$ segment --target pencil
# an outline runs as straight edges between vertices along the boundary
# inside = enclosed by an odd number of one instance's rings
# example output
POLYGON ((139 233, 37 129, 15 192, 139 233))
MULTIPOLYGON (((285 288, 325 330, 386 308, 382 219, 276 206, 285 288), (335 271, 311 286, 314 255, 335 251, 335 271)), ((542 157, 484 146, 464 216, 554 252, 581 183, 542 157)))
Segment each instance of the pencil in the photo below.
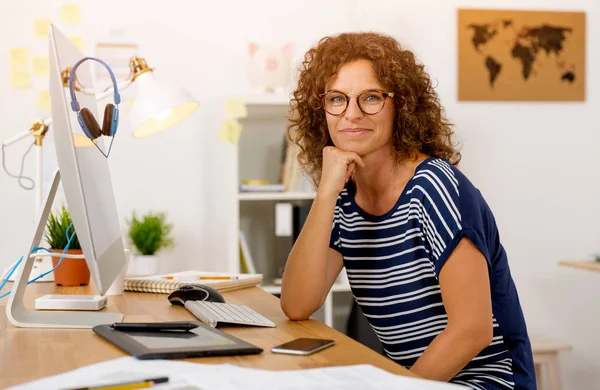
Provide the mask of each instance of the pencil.
POLYGON ((237 276, 212 276, 209 275, 205 276, 199 276, 198 279, 201 280, 237 280, 240 278, 237 276))
POLYGON ((146 388, 153 387, 155 384, 166 383, 169 381, 168 377, 157 377, 159 378, 154 378, 143 380, 136 382, 129 382, 117 384, 98 386, 87 387, 74 389, 75 390, 129 390, 146 388))

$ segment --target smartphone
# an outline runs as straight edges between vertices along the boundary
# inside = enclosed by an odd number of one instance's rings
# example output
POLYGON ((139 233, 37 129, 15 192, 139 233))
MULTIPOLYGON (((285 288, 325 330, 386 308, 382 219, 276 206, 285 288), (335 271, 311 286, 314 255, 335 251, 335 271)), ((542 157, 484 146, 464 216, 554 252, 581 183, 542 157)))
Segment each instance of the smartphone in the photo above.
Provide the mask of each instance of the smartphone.
POLYGON ((298 355, 309 355, 316 352, 324 349, 331 346, 335 344, 334 340, 321 339, 309 338, 299 338, 283 344, 282 344, 272 348, 271 351, 274 353, 293 354, 298 355))

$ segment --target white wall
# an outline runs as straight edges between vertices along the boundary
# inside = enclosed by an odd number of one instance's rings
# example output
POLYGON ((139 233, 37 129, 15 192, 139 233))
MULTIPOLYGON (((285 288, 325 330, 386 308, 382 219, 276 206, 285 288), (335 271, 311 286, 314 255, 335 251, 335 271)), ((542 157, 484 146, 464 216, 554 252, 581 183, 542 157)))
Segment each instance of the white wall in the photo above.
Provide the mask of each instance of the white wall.
MULTIPOLYGON (((169 131, 148 139, 134 140, 126 136, 126 112, 110 159, 120 216, 130 215, 131 210, 166 209, 175 225, 176 248, 162 254, 164 271, 191 268, 218 269, 227 256, 226 235, 234 199, 235 148, 216 139, 222 113, 221 98, 250 92, 245 75, 248 40, 269 44, 296 43, 296 59, 321 36, 347 30, 373 29, 393 35, 415 51, 439 84, 437 89, 464 146, 461 168, 482 191, 495 213, 530 330, 555 336, 571 343, 575 349, 561 356, 566 389, 593 389, 600 381, 600 338, 598 328, 600 305, 595 297, 600 275, 557 266, 560 259, 583 259, 600 250, 600 230, 598 226, 600 185, 597 179, 596 147, 600 142, 595 115, 600 102, 598 76, 600 47, 594 38, 599 36, 600 9, 594 0, 572 0, 567 7, 560 0, 516 1, 312 1, 294 2, 270 1, 184 1, 176 2, 107 0, 82 4, 84 25, 70 27, 57 23, 67 33, 84 35, 86 53, 94 54, 94 43, 107 37, 113 28, 140 44, 140 53, 156 70, 156 77, 186 85, 201 103, 201 108, 191 119, 169 131), (583 10, 587 12, 587 100, 583 103, 458 103, 456 97, 456 8, 462 6, 495 8, 583 10)), ((35 90, 43 88, 47 80, 37 78, 31 90, 13 90, 9 85, 7 52, 10 47, 25 45, 42 54, 48 46, 33 39, 31 21, 35 17, 59 18, 60 1, 3 1, 0 7, 0 94, 1 140, 26 128, 39 114, 35 109, 35 90)), ((0 265, 5 266, 21 255, 33 231, 33 194, 20 189, 14 180, 0 174, 0 265)), ((13 171, 25 144, 9 149, 13 171)), ((25 173, 33 174, 32 156, 25 173)))

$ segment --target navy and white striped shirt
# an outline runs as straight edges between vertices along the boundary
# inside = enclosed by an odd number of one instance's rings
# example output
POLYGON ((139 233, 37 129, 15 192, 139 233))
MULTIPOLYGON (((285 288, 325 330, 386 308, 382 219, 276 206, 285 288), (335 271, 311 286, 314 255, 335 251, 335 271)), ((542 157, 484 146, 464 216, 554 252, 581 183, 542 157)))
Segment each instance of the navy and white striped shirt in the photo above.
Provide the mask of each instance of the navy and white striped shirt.
POLYGON ((535 389, 535 374, 530 344, 516 289, 511 277, 506 254, 500 240, 493 214, 480 193, 460 171, 445 159, 430 157, 419 164, 393 208, 382 216, 373 216, 364 211, 354 202, 354 187, 351 181, 339 195, 335 211, 330 246, 342 254, 354 297, 382 343, 387 355, 400 364, 410 368, 436 336, 446 327, 448 320, 441 294, 438 276, 446 260, 463 237, 468 237, 487 259, 489 269, 493 317, 493 341, 451 381, 476 389, 535 389))

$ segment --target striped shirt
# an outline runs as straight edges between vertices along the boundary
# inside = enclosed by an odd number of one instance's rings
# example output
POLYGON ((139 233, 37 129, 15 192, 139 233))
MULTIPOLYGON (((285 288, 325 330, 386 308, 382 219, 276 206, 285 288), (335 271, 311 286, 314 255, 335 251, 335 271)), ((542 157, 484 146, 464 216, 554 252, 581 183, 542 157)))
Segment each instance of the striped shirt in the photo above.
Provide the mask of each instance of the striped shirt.
POLYGON ((445 329, 448 320, 441 294, 438 276, 446 260, 463 237, 468 237, 487 259, 490 278, 493 318, 493 339, 451 382, 477 389, 535 389, 535 374, 530 344, 516 289, 511 277, 506 254, 500 240, 493 214, 480 193, 461 172, 445 159, 431 157, 420 163, 392 209, 384 215, 374 216, 363 211, 354 201, 354 185, 350 182, 339 195, 335 210, 330 246, 342 254, 353 295, 381 342, 388 357, 410 369, 436 336, 445 329))

